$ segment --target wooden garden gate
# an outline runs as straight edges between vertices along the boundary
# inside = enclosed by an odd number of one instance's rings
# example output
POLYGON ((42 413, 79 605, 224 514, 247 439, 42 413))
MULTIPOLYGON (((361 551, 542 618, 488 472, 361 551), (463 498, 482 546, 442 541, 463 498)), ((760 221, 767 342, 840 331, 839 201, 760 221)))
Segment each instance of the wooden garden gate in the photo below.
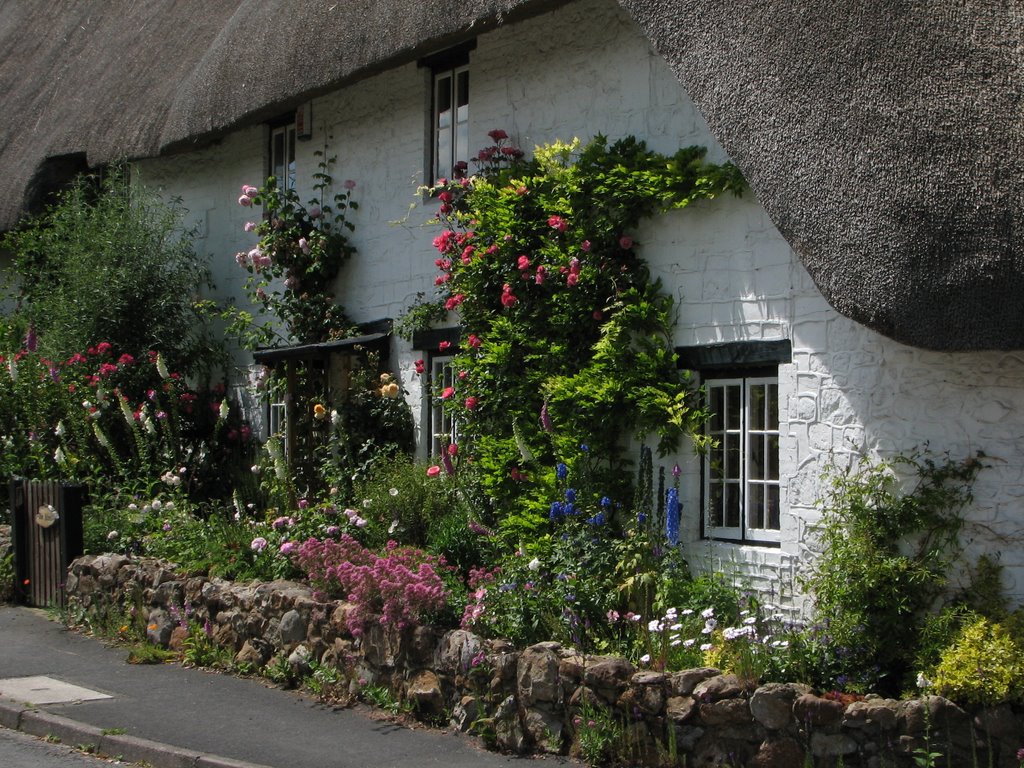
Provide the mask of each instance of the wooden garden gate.
POLYGON ((85 491, 83 486, 65 484, 57 481, 39 481, 16 477, 11 479, 10 494, 15 561, 15 594, 18 602, 38 607, 63 606, 65 602, 64 586, 67 566, 83 552, 83 534, 82 513, 85 491))

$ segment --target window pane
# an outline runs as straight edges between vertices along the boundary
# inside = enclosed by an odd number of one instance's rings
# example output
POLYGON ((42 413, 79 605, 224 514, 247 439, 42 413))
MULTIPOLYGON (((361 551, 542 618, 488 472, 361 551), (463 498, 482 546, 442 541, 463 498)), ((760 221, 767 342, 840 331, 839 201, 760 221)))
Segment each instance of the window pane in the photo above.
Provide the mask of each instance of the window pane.
POLYGON ((768 411, 767 429, 774 430, 778 430, 779 420, 778 384, 767 384, 768 411))
POLYGON ((287 176, 285 184, 287 189, 294 189, 296 185, 296 164, 295 160, 296 150, 296 134, 294 126, 290 126, 286 129, 287 133, 287 176))
POLYGON ((748 527, 757 528, 764 528, 764 487, 759 484, 750 484, 748 487, 747 510, 747 523, 748 527))
POLYGON ((726 428, 732 430, 739 430, 741 427, 741 387, 737 385, 731 385, 726 387, 727 391, 726 396, 726 428))
POLYGON ((709 459, 709 469, 711 478, 716 479, 723 476, 723 472, 724 450, 720 443, 710 448, 709 459))
POLYGON ((748 437, 749 443, 749 452, 747 477, 750 479, 765 479, 765 435, 753 434, 748 437))
POLYGON ((779 480, 779 436, 776 434, 766 435, 767 442, 768 464, 768 471, 767 478, 773 480, 779 480))
POLYGON ((735 483, 727 483, 724 488, 725 506, 725 526, 739 528, 740 526, 740 508, 739 485, 735 483))
POLYGON ((454 154, 452 162, 463 161, 468 162, 469 158, 469 71, 458 72, 456 87, 456 124, 454 154))
POLYGON ((708 389, 709 405, 709 410, 711 411, 710 428, 711 433, 720 433, 724 428, 724 418, 723 420, 724 406, 723 396, 724 390, 722 387, 712 387, 708 389))
POLYGON ((778 485, 773 485, 767 487, 768 493, 768 510, 767 514, 768 522, 767 527, 774 530, 780 530, 780 490, 778 485))
POLYGON ((285 183, 285 179, 284 175, 285 171, 284 151, 285 147, 283 131, 277 130, 272 134, 271 159, 271 174, 277 180, 279 187, 285 183))
POLYGON ((451 74, 437 77, 435 84, 435 178, 444 177, 450 175, 452 160, 453 127, 452 122, 452 79, 451 74))
POLYGON ((713 483, 710 487, 709 512, 709 522, 712 527, 721 527, 723 524, 723 489, 721 484, 713 483))
POLYGON ((738 480, 741 476, 740 471, 740 441, 741 435, 730 433, 725 435, 725 447, 726 451, 724 472, 727 478, 738 480))
POLYGON ((765 429, 765 385, 761 384, 753 384, 749 386, 749 398, 748 429, 760 431, 765 429))

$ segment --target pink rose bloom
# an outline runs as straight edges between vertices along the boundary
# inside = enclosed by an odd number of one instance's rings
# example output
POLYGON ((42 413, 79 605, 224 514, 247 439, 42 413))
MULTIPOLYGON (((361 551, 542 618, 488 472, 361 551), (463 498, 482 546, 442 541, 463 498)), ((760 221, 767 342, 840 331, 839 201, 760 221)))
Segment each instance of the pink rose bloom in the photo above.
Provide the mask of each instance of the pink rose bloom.
POLYGON ((309 209, 308 214, 309 218, 314 220, 322 216, 322 209, 318 206, 313 206, 309 209))
POLYGON ((299 285, 299 280, 294 276, 289 276, 284 282, 285 287, 290 290, 296 290, 299 285))
POLYGON ((567 286, 576 286, 578 282, 579 278, 579 274, 574 272, 567 275, 567 286))
POLYGON ((425 364, 423 359, 419 359, 415 361, 415 370, 417 374, 423 374, 425 371, 425 364))
POLYGON ((559 216, 555 215, 549 216, 548 222, 549 226, 561 232, 565 232, 568 226, 566 221, 559 216))
POLYGON ((447 450, 449 456, 453 457, 457 456, 458 452, 458 446, 455 442, 448 445, 447 450))
POLYGON ((303 254, 310 254, 310 247, 307 240, 304 238, 299 238, 298 245, 303 254))
POLYGON ((628 250, 632 247, 634 242, 632 238, 626 235, 624 235, 620 238, 619 243, 620 247, 624 250, 628 250))
POLYGON ((517 261, 517 265, 519 270, 527 270, 531 267, 529 258, 525 255, 520 255, 517 261))
POLYGON ((251 544, 251 548, 253 551, 260 552, 264 550, 268 545, 268 541, 263 537, 257 537, 252 540, 251 544))
POLYGON ((464 370, 460 370, 462 371, 459 371, 458 376, 459 380, 465 380, 468 376, 468 372, 464 370))
POLYGON ((258 193, 258 189, 251 185, 243 185, 241 189, 242 193, 243 194, 250 197, 254 196, 258 193))
POLYGON ((448 349, 452 343, 446 340, 442 340, 444 341, 439 342, 438 347, 439 351, 443 351, 448 349))
POLYGON ((535 277, 535 283, 538 285, 542 285, 544 282, 546 274, 545 266, 541 265, 537 267, 535 277))
POLYGON ((449 399, 453 397, 455 392, 454 387, 449 386, 444 389, 441 395, 441 399, 445 400, 449 399))
POLYGON ((241 267, 247 267, 248 263, 248 256, 246 252, 238 252, 235 256, 236 263, 241 267))
POLYGON ((348 190, 353 190, 356 186, 356 182, 351 179, 347 179, 343 184, 344 188, 348 190))
POLYGON ((428 477, 435 477, 439 475, 441 471, 441 467, 438 465, 433 465, 427 469, 426 473, 428 477))
POLYGON ((478 407, 479 403, 479 398, 472 396, 465 398, 464 405, 469 410, 474 410, 478 407))
POLYGON ((474 334, 470 334, 467 340, 468 346, 475 349, 479 348, 482 344, 481 339, 474 334))
POLYGON ((251 232, 255 230, 257 226, 255 222, 248 221, 244 225, 244 232, 251 232))
POLYGON ((238 204, 244 207, 251 207, 252 203, 252 199, 248 196, 243 194, 238 199, 238 204))
POLYGON ((588 240, 583 240, 580 246, 584 252, 589 252, 591 249, 591 242, 588 240))
POLYGON ((508 134, 504 130, 500 129, 494 129, 489 131, 487 135, 495 142, 508 138, 508 134))
POLYGON ((289 541, 281 544, 279 550, 282 555, 287 555, 291 553, 296 550, 296 543, 289 541))

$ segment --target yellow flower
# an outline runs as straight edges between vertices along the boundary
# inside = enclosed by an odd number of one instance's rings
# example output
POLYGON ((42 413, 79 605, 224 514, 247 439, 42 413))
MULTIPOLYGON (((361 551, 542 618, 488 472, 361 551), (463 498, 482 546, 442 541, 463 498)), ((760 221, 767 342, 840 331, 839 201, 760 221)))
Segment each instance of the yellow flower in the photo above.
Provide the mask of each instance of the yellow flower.
POLYGON ((313 407, 313 413, 314 417, 318 420, 323 420, 327 415, 327 409, 321 403, 316 403, 313 407))
POLYGON ((400 389, 397 383, 393 382, 385 385, 381 388, 380 392, 383 397, 394 398, 398 397, 400 389))

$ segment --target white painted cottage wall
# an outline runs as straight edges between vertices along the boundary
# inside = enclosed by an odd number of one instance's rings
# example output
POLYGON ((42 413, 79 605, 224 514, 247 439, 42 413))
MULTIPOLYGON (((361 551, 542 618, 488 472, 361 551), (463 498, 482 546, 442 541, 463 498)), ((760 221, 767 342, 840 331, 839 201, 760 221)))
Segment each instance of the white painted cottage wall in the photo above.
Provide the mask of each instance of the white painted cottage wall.
MULTIPOLYGON (((699 463, 690 455, 682 456, 686 548, 693 563, 732 573, 739 580, 792 601, 799 590, 797 575, 812 550, 820 474, 831 455, 863 449, 883 456, 924 445, 959 456, 980 448, 995 459, 978 480, 971 519, 992 529, 973 532, 975 551, 1002 552, 1008 587, 1018 600, 1024 598, 1024 554, 1020 545, 996 538, 1019 534, 1024 485, 1017 438, 1024 432, 1024 354, 940 354, 904 347, 852 322, 832 311, 759 204, 749 195, 700 203, 647 224, 636 234, 641 253, 680 301, 676 342, 681 345, 752 339, 792 339, 793 363, 780 368, 783 546, 772 549, 699 540, 699 463)), ((688 97, 624 12, 612 0, 582 0, 544 15, 482 35, 471 57, 471 147, 485 146, 487 130, 503 128, 525 148, 557 139, 636 135, 664 153, 689 144, 707 144, 711 160, 726 158, 688 97)), ((401 315, 419 292, 432 290, 435 229, 423 225, 434 210, 414 193, 427 164, 430 72, 411 64, 378 75, 313 102, 313 140, 298 144, 300 191, 308 192, 316 148, 338 156, 335 180, 354 178, 360 209, 353 217, 358 254, 339 279, 339 299, 359 322, 401 315)), ((255 241, 241 229, 252 213, 234 203, 242 183, 258 183, 264 173, 267 129, 254 126, 199 152, 139 163, 145 180, 183 198, 203 234, 198 247, 210 255, 220 295, 240 299, 243 276, 232 256, 255 241)), ((418 353, 396 339, 393 360, 413 403, 422 404, 420 382, 412 367, 418 353)))

